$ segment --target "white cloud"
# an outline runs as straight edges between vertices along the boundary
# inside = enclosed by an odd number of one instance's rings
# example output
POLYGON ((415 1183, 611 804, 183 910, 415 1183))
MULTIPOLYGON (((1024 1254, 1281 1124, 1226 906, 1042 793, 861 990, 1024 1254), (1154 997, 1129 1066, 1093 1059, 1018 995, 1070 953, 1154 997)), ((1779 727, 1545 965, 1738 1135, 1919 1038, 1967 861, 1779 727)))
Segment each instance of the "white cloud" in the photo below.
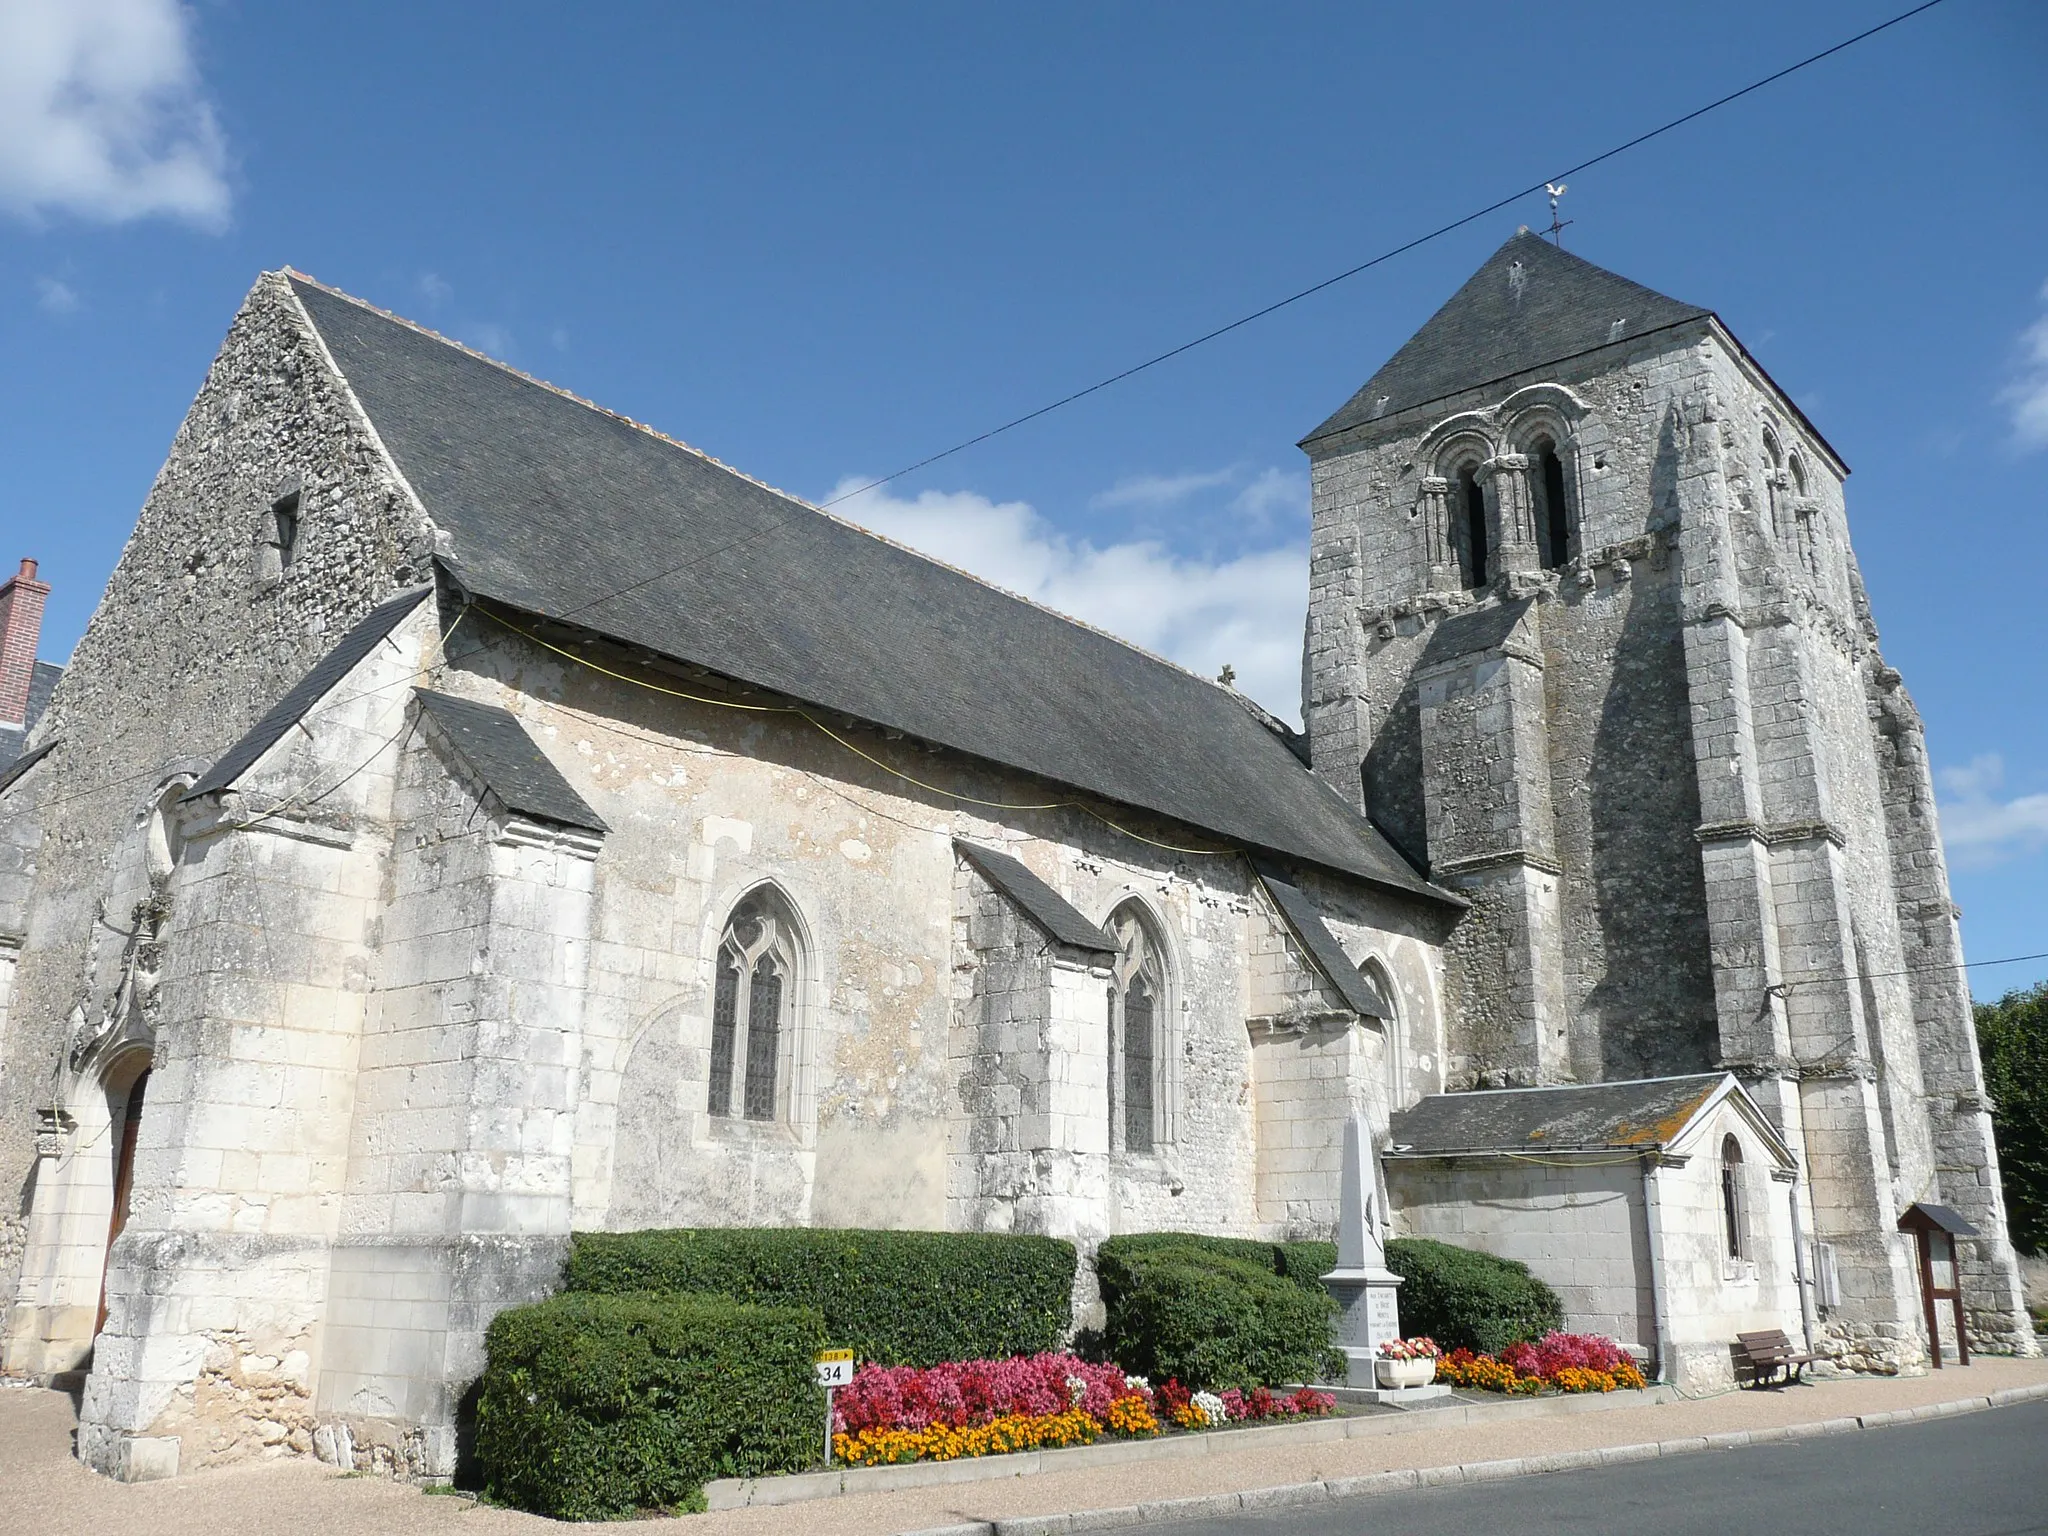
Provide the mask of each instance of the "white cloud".
POLYGON ((229 209, 225 142, 191 55, 189 12, 175 0, 0 0, 0 206, 24 217, 63 212, 110 223, 163 214, 213 230, 224 225, 229 209))
MULTIPOLYGON (((2001 399, 2011 409, 2014 437, 2020 447, 2027 450, 2048 447, 2048 313, 2044 313, 2020 337, 2022 359, 2018 375, 2001 395, 2001 399)), ((2048 284, 2044 284, 2041 295, 2044 304, 2048 304, 2048 284)))
POLYGON ((1115 486, 1090 498, 1091 507, 1102 509, 1125 507, 1159 508, 1176 504, 1202 491, 1230 483, 1237 476, 1235 468, 1217 471, 1189 473, 1174 476, 1142 475, 1119 480, 1115 486))
POLYGON ((500 323, 491 321, 475 321, 464 323, 454 329, 453 334, 460 340, 481 353, 501 361, 509 359, 514 347, 514 340, 510 328, 500 323))
POLYGON ((1943 844, 1951 862, 1962 868, 1982 867, 2048 848, 2048 793, 2037 793, 2001 800, 2005 771, 2001 755, 1987 754, 1972 759, 1968 766, 1937 771, 1943 844))
POLYGON ((416 287, 423 301, 431 307, 437 308, 446 303, 453 295, 452 285, 436 273, 424 270, 418 277, 416 287))
MULTIPOLYGON (((1281 717, 1298 722, 1301 638, 1307 591, 1306 539, 1214 562, 1178 555, 1154 539, 1098 546, 1060 531, 1023 501, 995 502, 975 493, 927 491, 907 500, 882 489, 852 497, 832 510, 866 527, 1213 678, 1226 661, 1236 669, 1236 686, 1281 717)), ((849 477, 832 494, 842 494, 862 481, 849 477)))
POLYGON ((1309 484, 1305 475, 1269 466, 1244 486, 1234 501, 1234 508, 1260 524, 1270 523, 1278 514, 1288 514, 1298 519, 1306 516, 1309 504, 1309 484))
POLYGON ((80 300, 75 290, 66 283, 55 278, 45 276, 37 279, 38 307, 47 313, 58 315, 68 314, 79 308, 80 300))

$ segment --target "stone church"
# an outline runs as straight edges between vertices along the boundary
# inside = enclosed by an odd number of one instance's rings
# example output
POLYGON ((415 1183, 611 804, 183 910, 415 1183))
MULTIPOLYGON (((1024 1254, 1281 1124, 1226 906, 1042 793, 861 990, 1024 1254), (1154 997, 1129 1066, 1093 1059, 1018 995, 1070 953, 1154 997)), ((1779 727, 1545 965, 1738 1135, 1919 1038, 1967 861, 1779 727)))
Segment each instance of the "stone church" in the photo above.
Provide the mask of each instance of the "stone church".
POLYGON ((1847 535, 1840 458, 1718 319, 1518 233, 1304 445, 1314 471, 1302 734, 1232 690, 805 505, 693 449, 288 270, 257 280, 184 421, 86 633, 0 777, 0 1265, 8 1373, 82 1381, 81 1457, 128 1479, 351 1441, 438 1476, 493 1312, 547 1293, 574 1228, 798 1223, 1102 1236, 1168 1228, 1265 1237, 1330 1232, 1345 1123, 1363 1113, 1379 1142, 1395 1227, 1521 1257, 1559 1289, 1574 1324, 1613 1333, 1681 1382, 1725 1381, 1735 1331, 1777 1325, 1857 1369, 1921 1369, 1931 1316, 1902 1216, 1916 1205, 1952 1221, 1975 1345, 2028 1351, 1919 720, 1878 642, 1847 535))

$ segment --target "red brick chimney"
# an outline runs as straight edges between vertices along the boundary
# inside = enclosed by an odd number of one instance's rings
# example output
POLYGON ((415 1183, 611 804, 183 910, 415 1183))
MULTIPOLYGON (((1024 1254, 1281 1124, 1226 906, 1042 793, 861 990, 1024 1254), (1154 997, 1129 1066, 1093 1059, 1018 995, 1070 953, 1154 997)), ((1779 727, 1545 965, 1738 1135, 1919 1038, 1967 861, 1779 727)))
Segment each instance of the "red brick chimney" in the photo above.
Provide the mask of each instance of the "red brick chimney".
POLYGON ((37 579, 37 561, 23 558, 19 572, 0 587, 0 725, 24 727, 46 600, 52 588, 37 579))

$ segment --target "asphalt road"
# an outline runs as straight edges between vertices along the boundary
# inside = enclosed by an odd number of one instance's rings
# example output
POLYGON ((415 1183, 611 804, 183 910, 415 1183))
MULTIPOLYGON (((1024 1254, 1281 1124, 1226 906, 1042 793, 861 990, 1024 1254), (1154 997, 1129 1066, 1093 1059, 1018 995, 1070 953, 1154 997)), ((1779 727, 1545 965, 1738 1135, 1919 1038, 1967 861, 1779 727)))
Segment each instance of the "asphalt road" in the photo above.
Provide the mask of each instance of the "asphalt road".
POLYGON ((1817 1536, 2009 1536, 2048 1531, 2048 1403, 2037 1402, 1923 1423, 1479 1484, 1342 1500, 1311 1508, 1142 1527, 1176 1536, 1542 1536, 1546 1533, 1601 1536, 1742 1536, 1752 1532, 1817 1536))

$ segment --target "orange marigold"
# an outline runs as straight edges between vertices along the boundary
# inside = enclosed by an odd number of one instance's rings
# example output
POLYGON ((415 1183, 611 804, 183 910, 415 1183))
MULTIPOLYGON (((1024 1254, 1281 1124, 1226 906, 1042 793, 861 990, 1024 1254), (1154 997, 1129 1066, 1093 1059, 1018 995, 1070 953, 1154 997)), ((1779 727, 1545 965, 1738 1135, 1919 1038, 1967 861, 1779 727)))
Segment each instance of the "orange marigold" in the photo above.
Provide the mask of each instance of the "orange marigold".
POLYGON ((1108 1410, 1105 1427, 1113 1433, 1128 1437, 1157 1436, 1160 1432, 1159 1422, 1142 1397, 1134 1393, 1114 1400, 1108 1410))
POLYGON ((921 1460, 947 1460, 1025 1450, 1090 1444, 1100 1437, 1102 1426, 1091 1416, 1076 1408, 1055 1414, 1034 1416, 1006 1415, 983 1425, 964 1427, 936 1424, 921 1430, 867 1428, 856 1435, 834 1435, 834 1457, 852 1466, 882 1465, 921 1460))

